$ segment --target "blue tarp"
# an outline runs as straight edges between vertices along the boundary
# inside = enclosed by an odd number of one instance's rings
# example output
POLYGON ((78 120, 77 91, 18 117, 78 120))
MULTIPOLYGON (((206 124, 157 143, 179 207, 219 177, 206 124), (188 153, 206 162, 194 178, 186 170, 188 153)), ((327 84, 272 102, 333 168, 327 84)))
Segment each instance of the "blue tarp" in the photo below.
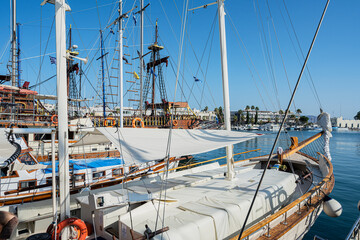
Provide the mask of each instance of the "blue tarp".
MULTIPOLYGON (((97 158, 95 159, 71 159, 69 160, 70 168, 74 167, 73 168, 73 170, 92 169, 94 168, 107 167, 124 164, 124 161, 120 158, 97 158)), ((43 170, 45 174, 50 173, 52 172, 52 168, 47 168, 43 170)), ((50 165, 53 163, 49 162, 43 162, 41 164, 46 165, 50 165)), ((58 172, 58 161, 56 161, 56 172, 58 172)))

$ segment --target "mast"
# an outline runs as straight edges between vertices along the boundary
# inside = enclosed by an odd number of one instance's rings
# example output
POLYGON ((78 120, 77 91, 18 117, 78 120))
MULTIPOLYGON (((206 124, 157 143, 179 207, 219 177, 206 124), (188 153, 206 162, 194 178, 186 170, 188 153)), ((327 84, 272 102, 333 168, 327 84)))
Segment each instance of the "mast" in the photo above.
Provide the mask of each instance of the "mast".
MULTIPOLYGON (((223 90, 224 112, 224 118, 225 130, 231 131, 230 114, 229 88, 228 79, 227 51, 226 46, 225 18, 224 5, 224 0, 217 0, 218 6, 219 27, 220 43, 221 56, 222 78, 223 90)), ((233 152, 232 145, 226 146, 227 160, 227 179, 229 180, 233 179, 235 174, 234 171, 234 167, 233 152)))
POLYGON ((59 178, 60 182, 59 186, 60 198, 60 219, 61 221, 70 216, 70 202, 69 179, 68 138, 68 119, 67 86, 66 51, 66 39, 65 16, 65 9, 66 7, 65 0, 55 0, 56 35, 57 77, 58 113, 58 148, 59 170, 59 178))
MULTIPOLYGON (((153 67, 152 82, 152 115, 156 116, 155 105, 155 79, 156 81, 155 72, 155 64, 153 64, 152 69, 153 67)), ((155 35, 155 39, 154 46, 158 45, 157 44, 158 28, 157 22, 156 20, 155 35)), ((155 63, 156 57, 155 51, 154 50, 153 58, 153 63, 155 63)), ((153 49, 155 50, 156 48, 153 49)))
POLYGON ((104 46, 103 39, 102 30, 100 30, 100 41, 101 47, 100 45, 101 51, 101 74, 102 82, 103 102, 103 114, 104 120, 106 117, 106 104, 105 87, 105 80, 104 63, 104 46))
POLYGON ((119 97, 120 103, 119 101, 120 107, 120 128, 123 128, 123 37, 122 22, 123 22, 121 17, 122 15, 122 0, 120 0, 119 3, 119 25, 118 23, 119 31, 119 75, 119 83, 120 87, 119 91, 120 91, 119 97))
POLYGON ((142 0, 140 0, 140 109, 139 107, 140 113, 141 118, 143 114, 143 75, 143 36, 143 23, 144 25, 143 12, 144 12, 143 7, 144 1, 142 0))
POLYGON ((18 87, 21 87, 21 69, 20 52, 20 25, 22 24, 18 23, 17 24, 17 75, 18 83, 18 87))
POLYGON ((16 0, 12 0, 12 37, 11 35, 12 41, 11 40, 12 46, 12 57, 11 64, 12 62, 11 73, 11 82, 13 87, 17 86, 16 81, 16 0))
MULTIPOLYGON (((70 69, 72 65, 72 61, 69 59, 67 59, 67 89, 68 98, 71 98, 70 89, 70 74, 69 69, 70 69)), ((71 53, 72 49, 71 50, 72 38, 72 30, 71 25, 70 23, 69 30, 69 43, 68 48, 69 54, 71 53)), ((70 112, 71 111, 74 109, 70 108, 70 112)))

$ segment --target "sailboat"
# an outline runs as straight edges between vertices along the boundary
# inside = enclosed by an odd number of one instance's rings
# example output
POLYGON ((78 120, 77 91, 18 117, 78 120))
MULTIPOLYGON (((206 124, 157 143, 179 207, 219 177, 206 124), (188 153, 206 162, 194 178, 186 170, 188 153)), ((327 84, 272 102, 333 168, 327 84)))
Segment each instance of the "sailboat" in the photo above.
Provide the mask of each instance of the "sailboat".
MULTIPOLYGON (((44 227, 44 218, 54 218, 53 225, 59 226, 52 233, 53 240, 58 238, 67 226, 77 234, 77 238, 84 240, 92 228, 96 238, 100 236, 105 239, 249 239, 269 238, 280 239, 301 239, 313 224, 325 205, 329 205, 329 196, 334 186, 333 167, 329 150, 329 141, 331 128, 329 114, 321 113, 318 118, 322 131, 308 139, 301 141, 295 137, 291 138, 292 144, 289 149, 275 153, 276 139, 269 155, 234 161, 232 144, 247 141, 259 136, 253 133, 232 132, 230 128, 230 114, 224 15, 224 0, 217 0, 220 33, 225 119, 225 130, 148 129, 104 128, 94 128, 91 134, 102 135, 119 148, 124 159, 147 162, 162 159, 167 163, 173 157, 204 152, 226 146, 227 166, 215 162, 179 171, 168 166, 164 173, 149 174, 138 180, 130 182, 115 190, 91 192, 89 194, 69 199, 69 163, 67 153, 67 108, 61 97, 65 92, 64 71, 60 69, 64 64, 58 64, 59 130, 60 223, 57 225, 57 205, 55 203, 53 216, 39 213, 36 219, 31 220, 30 211, 26 206, 18 206, 18 214, 23 217, 21 224, 32 222, 32 232, 44 227), (88 227, 84 222, 93 223, 93 227, 88 227), (75 210, 70 216, 70 209, 75 210), (76 215, 79 219, 69 217, 76 215)), ((59 41, 65 32, 64 18, 66 5, 64 0, 55 0, 57 31, 57 49, 58 59, 62 59, 65 52, 64 42, 59 41)), ((291 105, 291 100, 277 136, 278 137, 284 124, 288 110, 291 105)), ((40 212, 41 206, 32 205, 40 212)), ((332 209, 335 216, 338 209, 332 209)))
MULTIPOLYGON (((1 168, 0 205, 10 205, 52 198, 52 179, 59 178, 52 175, 53 168, 57 174, 58 169, 51 165, 51 160, 59 158, 53 148, 53 134, 50 127, 58 126, 58 119, 53 119, 46 110, 46 120, 34 108, 40 111, 44 110, 39 100, 37 92, 24 88, 4 85, 0 87, 3 92, 1 106, 8 106, 14 96, 14 102, 10 107, 17 106, 20 98, 23 104, 32 114, 23 116, 21 111, 15 112, 11 110, 9 114, 19 118, 11 120, 4 108, 2 114, 5 124, 0 123, 4 128, 0 128, 0 137, 2 153, 1 168), (12 143, 7 140, 12 138, 20 149, 12 147, 12 143), (23 129, 13 130, 10 126, 23 129), (33 127, 42 127, 42 130, 33 127), (22 136, 15 135, 14 131, 22 136)), ((108 140, 94 135, 98 141, 88 141, 89 137, 82 138, 86 133, 77 134, 77 127, 94 127, 89 119, 84 118, 80 119, 71 119, 66 135, 71 146, 67 151, 70 161, 70 194, 76 194, 86 189, 99 189, 116 185, 124 181, 129 181, 135 178, 140 178, 144 173, 162 170, 166 164, 163 160, 144 163, 126 164, 120 156, 119 149, 108 140)), ((76 69, 78 64, 71 64, 74 58, 87 62, 87 59, 79 58, 70 40, 68 49, 66 53, 66 62, 67 74, 71 73, 69 69, 76 69)), ((74 84, 70 77, 67 77, 66 97, 70 88, 74 88, 74 84)), ((180 160, 189 158, 186 156, 171 160, 171 166, 175 166, 180 160)), ((72 114, 76 106, 71 105, 72 114)), ((17 13, 13 7, 13 16, 17 13)), ((16 0, 11 4, 16 5, 16 0)), ((53 96, 54 101, 58 97, 53 96)), ((17 83, 14 78, 13 84, 17 83)), ((17 22, 14 17, 13 22, 17 22)))

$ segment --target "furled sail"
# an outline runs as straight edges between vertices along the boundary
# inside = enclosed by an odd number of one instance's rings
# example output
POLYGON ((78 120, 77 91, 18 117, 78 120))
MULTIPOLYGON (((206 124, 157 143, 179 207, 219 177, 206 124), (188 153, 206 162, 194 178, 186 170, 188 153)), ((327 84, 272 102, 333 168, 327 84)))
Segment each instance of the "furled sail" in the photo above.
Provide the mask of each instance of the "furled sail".
POLYGON ((5 128, 0 128, 0 166, 2 167, 6 167, 14 161, 19 155, 21 151, 21 146, 18 144, 14 142, 13 143, 9 142, 6 132, 5 128))
MULTIPOLYGON (((120 151, 125 162, 130 162, 143 163, 149 161, 164 159, 167 155, 167 150, 169 134, 170 129, 131 128, 109 128, 101 127, 86 135, 76 144, 81 146, 81 143, 90 143, 94 144, 97 139, 99 143, 105 143, 111 141, 120 151), (100 133, 109 140, 106 140, 98 134, 100 133)), ((230 145, 246 141, 258 136, 257 134, 222 130, 203 130, 171 129, 170 157, 178 157, 206 152, 230 145)))

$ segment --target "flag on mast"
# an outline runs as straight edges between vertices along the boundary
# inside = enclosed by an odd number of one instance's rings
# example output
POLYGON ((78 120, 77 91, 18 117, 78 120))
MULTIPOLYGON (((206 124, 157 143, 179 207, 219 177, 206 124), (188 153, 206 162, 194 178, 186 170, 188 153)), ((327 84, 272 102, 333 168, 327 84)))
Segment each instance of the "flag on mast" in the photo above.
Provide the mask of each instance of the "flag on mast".
POLYGON ((193 77, 196 83, 197 82, 201 82, 201 80, 194 76, 193 77))
POLYGON ((141 78, 139 76, 134 70, 133 75, 134 73, 134 78, 139 79, 141 78))
POLYGON ((137 20, 134 14, 133 17, 133 18, 135 26, 136 26, 137 22, 137 20))
POLYGON ((150 69, 150 73, 154 75, 156 78, 157 76, 154 72, 152 68, 150 69))
POLYGON ((56 64, 56 57, 49 56, 50 60, 51 65, 52 64, 56 64))

